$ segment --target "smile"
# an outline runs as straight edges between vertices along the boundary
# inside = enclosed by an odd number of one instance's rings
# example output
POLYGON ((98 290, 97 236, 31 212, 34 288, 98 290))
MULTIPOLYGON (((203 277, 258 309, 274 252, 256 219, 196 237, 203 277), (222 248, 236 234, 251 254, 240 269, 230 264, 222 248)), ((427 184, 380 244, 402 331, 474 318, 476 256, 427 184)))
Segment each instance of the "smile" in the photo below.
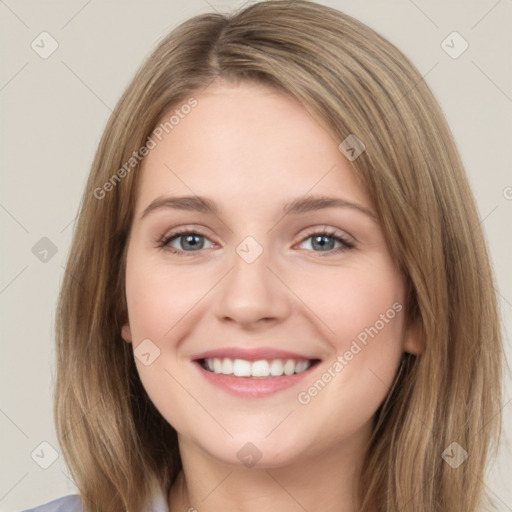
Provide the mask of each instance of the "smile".
POLYGON ((232 395, 242 398, 251 398, 266 397, 295 387, 313 371, 321 361, 318 357, 305 353, 299 353, 276 349, 272 347, 249 348, 245 347, 228 347, 205 351, 190 358, 204 382, 232 395))
POLYGON ((204 369, 215 374, 230 375, 237 377, 250 377, 257 378, 280 377, 284 375, 289 376, 302 373, 312 366, 313 361, 307 360, 281 359, 276 359, 268 360, 264 359, 252 361, 242 359, 222 358, 207 358, 202 360, 201 364, 204 369))

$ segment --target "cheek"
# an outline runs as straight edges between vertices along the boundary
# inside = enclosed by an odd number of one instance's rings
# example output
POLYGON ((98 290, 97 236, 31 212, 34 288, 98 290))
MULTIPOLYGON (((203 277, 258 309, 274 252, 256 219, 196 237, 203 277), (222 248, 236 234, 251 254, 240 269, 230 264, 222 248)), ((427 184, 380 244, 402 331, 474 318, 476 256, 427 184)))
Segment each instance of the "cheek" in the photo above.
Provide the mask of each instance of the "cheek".
POLYGON ((192 399, 188 391, 193 389, 194 382, 189 380, 185 366, 187 362, 180 355, 180 344, 183 338, 197 322, 197 312, 202 308, 207 296, 219 278, 215 270, 199 272, 188 265, 170 268, 161 256, 156 262, 133 251, 127 265, 126 293, 136 366, 143 386, 154 405, 168 422, 179 432, 189 432, 192 428, 191 419, 202 417, 205 430, 218 433, 219 427, 209 415, 204 416, 204 411, 198 403, 192 399), (148 365, 143 358, 137 358, 138 346, 148 339, 157 347, 152 349, 157 356, 148 365))
POLYGON ((179 431, 188 429, 186 420, 184 424, 179 420, 196 416, 200 413, 193 409, 193 402, 184 390, 190 388, 176 370, 180 365, 178 352, 180 331, 187 313, 197 300, 197 293, 189 280, 187 286, 183 275, 177 272, 171 277, 169 271, 157 266, 148 266, 146 262, 134 260, 131 268, 132 272, 128 273, 127 286, 128 309, 132 336, 135 362, 140 379, 145 390, 153 404, 170 424, 179 431), (139 354, 152 353, 148 362, 139 354), (150 348, 143 350, 143 345, 150 348))
POLYGON ((326 363, 326 370, 316 382, 307 383, 298 399, 300 403, 309 405, 306 409, 318 407, 319 414, 326 410, 343 416, 343 410, 358 411, 353 417, 355 422, 370 418, 385 397, 394 379, 403 351, 404 323, 404 289, 402 279, 392 266, 386 261, 380 265, 336 269, 315 275, 314 282, 297 281, 296 286, 302 286, 302 297, 307 297, 307 305, 322 321, 327 328, 328 335, 326 339, 332 348, 332 358, 326 363))
POLYGON ((135 256, 128 266, 127 291, 127 297, 131 331, 135 342, 147 338, 169 342, 172 338, 171 332, 208 293, 212 288, 216 281, 215 275, 208 271, 194 271, 191 266, 182 265, 171 270, 161 261, 152 264, 151 260, 139 259, 135 256))
POLYGON ((292 275, 289 281, 311 311, 327 330, 325 338, 335 348, 337 353, 342 353, 349 348, 352 341, 357 338, 364 343, 365 339, 370 338, 369 331, 375 334, 375 329, 382 334, 381 338, 388 338, 400 343, 402 334, 402 315, 404 296, 404 289, 402 279, 388 261, 384 260, 373 265, 350 266, 335 268, 324 268, 311 273, 301 272, 292 282, 292 275))

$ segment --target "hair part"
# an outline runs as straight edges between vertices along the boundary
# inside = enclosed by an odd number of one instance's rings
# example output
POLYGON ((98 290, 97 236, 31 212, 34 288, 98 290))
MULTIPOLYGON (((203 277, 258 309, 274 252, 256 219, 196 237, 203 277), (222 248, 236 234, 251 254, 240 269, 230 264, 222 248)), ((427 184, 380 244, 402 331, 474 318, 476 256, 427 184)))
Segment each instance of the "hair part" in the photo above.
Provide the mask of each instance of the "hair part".
POLYGON ((405 354, 392 389, 376 415, 374 431, 361 474, 360 509, 387 512, 478 511, 483 504, 483 476, 491 441, 499 439, 500 417, 502 346, 495 294, 489 260, 474 201, 453 138, 434 97, 420 74, 397 48, 364 24, 334 9, 303 0, 290 1, 272 0, 258 3, 232 15, 204 14, 184 22, 161 42, 126 89, 107 124, 94 159, 82 200, 59 298, 56 322, 57 362, 55 416, 59 441, 87 512, 140 510, 155 485, 168 492, 181 467, 176 432, 155 408, 140 382, 130 345, 121 340, 121 326, 126 322, 125 263, 139 180, 140 163, 99 200, 95 192, 143 146, 169 110, 217 81, 261 83, 296 98, 340 142, 354 133, 366 149, 351 165, 373 201, 391 252, 403 274, 408 292, 408 322, 416 324, 426 348, 420 356, 405 354), (440 456, 453 441, 459 443, 469 454, 468 460, 455 471, 440 456))

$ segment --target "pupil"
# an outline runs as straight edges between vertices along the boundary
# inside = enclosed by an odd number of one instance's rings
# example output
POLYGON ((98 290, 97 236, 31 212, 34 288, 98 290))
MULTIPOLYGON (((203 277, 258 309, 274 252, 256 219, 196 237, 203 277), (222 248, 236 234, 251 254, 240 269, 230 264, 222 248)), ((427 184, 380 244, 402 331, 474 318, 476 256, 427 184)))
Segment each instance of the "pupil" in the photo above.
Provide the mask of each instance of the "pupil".
POLYGON ((182 243, 182 247, 183 249, 190 248, 201 248, 203 244, 201 243, 200 238, 198 235, 188 235, 184 237, 186 243, 182 243))
POLYGON ((312 246, 315 248, 315 243, 316 245, 317 243, 316 247, 321 249, 322 250, 332 249, 333 247, 334 241, 331 237, 323 235, 321 235, 314 237, 312 246), (330 240, 330 242, 326 242, 326 240, 330 240))

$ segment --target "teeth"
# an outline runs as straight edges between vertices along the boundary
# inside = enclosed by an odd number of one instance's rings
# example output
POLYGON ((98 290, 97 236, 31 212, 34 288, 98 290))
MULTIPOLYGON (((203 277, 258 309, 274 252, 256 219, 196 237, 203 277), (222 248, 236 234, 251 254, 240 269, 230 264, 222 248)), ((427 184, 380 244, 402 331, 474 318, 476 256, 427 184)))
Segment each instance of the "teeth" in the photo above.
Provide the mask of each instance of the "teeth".
POLYGON ((269 376, 270 372, 270 366, 267 360, 261 360, 259 361, 255 361, 252 363, 251 370, 251 375, 255 377, 265 377, 269 376))
POLYGON ((304 361, 304 360, 298 362, 295 368, 295 372, 297 373, 301 373, 307 369, 308 369, 310 365, 309 361, 304 361))
POLYGON ((241 359, 219 358, 211 358, 204 361, 204 368, 217 374, 232 375, 239 377, 276 377, 284 375, 288 376, 306 371, 311 365, 311 361, 290 359, 284 360, 279 359, 250 361, 241 359))
POLYGON ((273 360, 270 364, 270 374, 273 376, 281 376, 283 373, 283 364, 281 360, 273 360))
POLYGON ((227 358, 225 358, 224 360, 223 358, 222 368, 222 372, 218 372, 218 373, 222 373, 228 375, 233 374, 234 370, 234 365, 232 360, 227 358))
POLYGON ((295 371, 295 361, 291 360, 287 360, 284 366, 284 374, 288 376, 293 374, 295 371))
POLYGON ((235 376, 242 377, 246 377, 251 376, 251 363, 248 361, 239 359, 235 359, 233 363, 233 372, 235 376))

